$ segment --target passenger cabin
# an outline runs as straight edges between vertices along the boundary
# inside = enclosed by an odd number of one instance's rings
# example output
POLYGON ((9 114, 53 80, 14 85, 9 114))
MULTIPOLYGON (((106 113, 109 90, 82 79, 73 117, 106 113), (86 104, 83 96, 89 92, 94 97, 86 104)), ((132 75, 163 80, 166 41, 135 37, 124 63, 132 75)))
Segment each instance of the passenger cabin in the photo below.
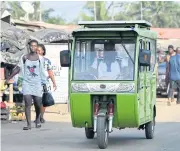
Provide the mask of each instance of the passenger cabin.
MULTIPOLYGON (((99 63, 96 64, 96 68, 93 64, 94 57, 98 57, 98 61, 101 61, 101 56, 103 56, 105 51, 105 44, 111 42, 113 43, 116 54, 116 59, 120 64, 120 68, 124 67, 124 63, 128 61, 128 67, 131 66, 132 70, 130 73, 134 73, 134 65, 138 63, 138 56, 139 50, 151 50, 152 58, 153 61, 152 66, 156 65, 155 64, 156 48, 156 37, 157 37, 156 33, 150 30, 151 23, 144 21, 82 21, 78 23, 81 27, 73 32, 72 34, 74 38, 73 57, 72 59, 74 63, 73 70, 74 68, 73 75, 73 80, 84 80, 81 75, 88 70, 92 66, 97 69, 99 65, 99 63), (127 61, 124 61, 126 57, 127 61)), ((120 80, 134 80, 135 75, 131 74, 125 78, 121 78, 120 80)), ((109 52, 110 55, 114 53, 114 51, 109 52)), ((89 78, 85 80, 90 80, 89 78)))

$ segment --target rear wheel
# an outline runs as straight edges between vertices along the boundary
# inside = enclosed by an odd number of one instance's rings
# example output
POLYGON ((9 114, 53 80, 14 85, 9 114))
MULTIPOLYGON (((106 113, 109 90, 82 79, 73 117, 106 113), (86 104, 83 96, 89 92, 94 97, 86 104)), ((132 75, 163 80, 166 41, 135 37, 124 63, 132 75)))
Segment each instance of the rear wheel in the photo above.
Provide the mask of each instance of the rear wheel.
POLYGON ((155 124, 155 118, 154 116, 153 120, 145 124, 145 134, 147 139, 153 139, 154 138, 155 124))
POLYGON ((95 134, 92 128, 85 128, 85 132, 87 140, 88 139, 93 139, 94 138, 94 134, 95 134))
POLYGON ((100 149, 104 149, 107 148, 108 142, 108 135, 109 137, 108 128, 108 120, 107 122, 106 117, 98 117, 97 120, 97 137, 98 145, 100 149))

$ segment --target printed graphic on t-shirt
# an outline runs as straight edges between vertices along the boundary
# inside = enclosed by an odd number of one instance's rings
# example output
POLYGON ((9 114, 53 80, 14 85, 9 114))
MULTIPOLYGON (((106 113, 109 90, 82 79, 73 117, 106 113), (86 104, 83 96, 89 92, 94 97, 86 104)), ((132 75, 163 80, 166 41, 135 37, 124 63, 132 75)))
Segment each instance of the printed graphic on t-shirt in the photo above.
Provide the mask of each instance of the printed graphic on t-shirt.
POLYGON ((38 76, 35 72, 36 65, 35 67, 35 65, 33 66, 29 67, 31 66, 27 66, 28 69, 30 73, 29 72, 29 76, 34 77, 38 76))
POLYGON ((51 61, 47 58, 43 58, 45 59, 44 62, 44 67, 46 71, 51 70, 52 70, 52 68, 51 61))

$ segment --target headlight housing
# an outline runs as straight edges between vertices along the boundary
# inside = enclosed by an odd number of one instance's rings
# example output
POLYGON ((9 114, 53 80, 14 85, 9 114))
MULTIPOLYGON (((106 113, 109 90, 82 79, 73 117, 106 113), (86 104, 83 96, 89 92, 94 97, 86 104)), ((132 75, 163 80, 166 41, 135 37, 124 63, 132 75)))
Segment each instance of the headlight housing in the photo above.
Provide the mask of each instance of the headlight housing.
POLYGON ((120 93, 125 92, 135 92, 135 84, 133 83, 120 83, 116 91, 118 92, 122 92, 120 93))
POLYGON ((73 83, 72 86, 72 92, 89 92, 89 89, 86 83, 73 83))
POLYGON ((72 92, 99 92, 120 93, 131 93, 135 92, 135 84, 133 83, 105 83, 107 84, 101 83, 73 83, 71 84, 72 88, 72 92))

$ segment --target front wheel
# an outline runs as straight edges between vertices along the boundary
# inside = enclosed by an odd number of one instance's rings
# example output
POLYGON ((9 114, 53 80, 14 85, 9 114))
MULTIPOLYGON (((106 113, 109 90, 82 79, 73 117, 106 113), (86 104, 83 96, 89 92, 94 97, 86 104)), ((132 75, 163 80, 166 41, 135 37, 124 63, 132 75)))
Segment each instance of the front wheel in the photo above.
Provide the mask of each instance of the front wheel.
POLYGON ((85 132, 87 140, 88 139, 93 139, 95 134, 92 128, 85 128, 85 132))
POLYGON ((97 137, 98 145, 100 149, 104 149, 107 148, 108 142, 108 135, 109 137, 108 128, 108 122, 106 118, 107 117, 98 117, 97 120, 97 137))
POLYGON ((153 139, 154 137, 155 123, 155 118, 154 116, 153 120, 145 124, 145 134, 147 139, 153 139))

